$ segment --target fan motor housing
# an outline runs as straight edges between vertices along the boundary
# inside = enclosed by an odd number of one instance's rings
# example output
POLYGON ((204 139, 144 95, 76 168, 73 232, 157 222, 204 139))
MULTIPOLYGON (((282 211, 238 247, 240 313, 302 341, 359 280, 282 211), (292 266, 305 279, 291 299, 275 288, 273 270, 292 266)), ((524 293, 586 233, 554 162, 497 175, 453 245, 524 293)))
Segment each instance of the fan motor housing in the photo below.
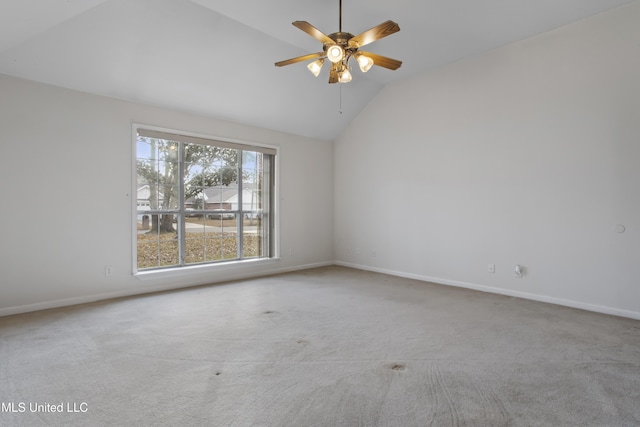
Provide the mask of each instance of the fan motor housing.
MULTIPOLYGON (((327 36, 335 42, 335 44, 343 48, 344 51, 347 58, 351 57, 358 49, 358 46, 349 46, 349 40, 355 36, 353 34, 346 32, 336 32, 327 36)), ((323 45, 324 52, 326 53, 328 48, 334 44, 327 43, 323 45)))
MULTIPOLYGON (((346 32, 337 32, 329 35, 327 36, 330 38, 335 41, 336 44, 344 48, 348 45, 348 41, 352 38, 354 37, 354 35, 350 33, 346 32)), ((330 45, 325 44, 325 50, 330 45)))

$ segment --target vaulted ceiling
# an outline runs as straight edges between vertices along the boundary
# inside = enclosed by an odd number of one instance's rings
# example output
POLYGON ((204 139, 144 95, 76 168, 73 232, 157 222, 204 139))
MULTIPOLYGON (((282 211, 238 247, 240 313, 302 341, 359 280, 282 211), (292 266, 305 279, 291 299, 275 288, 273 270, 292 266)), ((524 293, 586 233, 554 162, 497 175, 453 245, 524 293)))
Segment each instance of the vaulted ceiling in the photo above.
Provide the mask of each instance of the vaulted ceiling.
POLYGON ((290 24, 297 20, 307 21, 327 34, 338 31, 338 0, 1 0, 0 5, 0 73, 91 93, 175 109, 280 131, 327 140, 333 140, 384 86, 430 70, 561 26, 627 3, 631 0, 343 0, 343 30, 357 34, 389 19, 400 24, 400 32, 367 46, 366 50, 404 61, 402 67, 394 72, 377 66, 364 75, 355 66, 352 83, 328 85, 327 66, 317 79, 300 63, 277 69, 273 62, 321 50, 321 44, 290 24))

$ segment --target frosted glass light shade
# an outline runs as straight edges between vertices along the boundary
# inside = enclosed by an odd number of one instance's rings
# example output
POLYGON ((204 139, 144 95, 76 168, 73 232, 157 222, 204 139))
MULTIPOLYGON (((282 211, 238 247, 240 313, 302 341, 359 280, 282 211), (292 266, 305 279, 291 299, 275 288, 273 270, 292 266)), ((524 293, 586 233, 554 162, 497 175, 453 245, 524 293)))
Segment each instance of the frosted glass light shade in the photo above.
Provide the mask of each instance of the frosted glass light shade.
POLYGON ((349 70, 348 69, 344 69, 339 75, 339 77, 338 81, 341 83, 347 83, 351 81, 352 80, 352 76, 349 70))
POLYGON ((331 45, 327 50, 327 56, 330 61, 334 63, 338 63, 339 62, 343 59, 344 55, 344 51, 341 46, 335 45, 331 45))
POLYGON ((312 74, 317 77, 319 75, 323 65, 324 60, 323 59, 319 59, 315 61, 310 63, 307 67, 312 74))
POLYGON ((357 58, 358 63, 361 70, 364 73, 370 70, 374 63, 373 59, 367 56, 360 54, 357 58))

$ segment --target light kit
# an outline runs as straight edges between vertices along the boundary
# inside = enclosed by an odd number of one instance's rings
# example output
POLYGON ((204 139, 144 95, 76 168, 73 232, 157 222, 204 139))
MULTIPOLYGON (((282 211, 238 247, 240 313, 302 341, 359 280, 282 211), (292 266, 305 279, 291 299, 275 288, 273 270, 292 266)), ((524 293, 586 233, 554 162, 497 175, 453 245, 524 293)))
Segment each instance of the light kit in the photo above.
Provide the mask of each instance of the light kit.
POLYGON ((331 68, 329 72, 329 83, 347 83, 353 80, 349 65, 349 60, 353 57, 357 62, 360 69, 363 73, 368 71, 375 65, 392 70, 397 70, 403 62, 394 59, 368 52, 360 51, 361 47, 387 36, 400 31, 398 24, 390 20, 378 25, 355 36, 350 33, 342 31, 342 0, 339 0, 339 32, 326 35, 312 25, 305 21, 296 21, 292 24, 322 43, 323 51, 293 58, 275 63, 276 66, 280 67, 308 60, 315 60, 306 66, 312 74, 317 77, 320 73, 325 59, 331 61, 331 68))

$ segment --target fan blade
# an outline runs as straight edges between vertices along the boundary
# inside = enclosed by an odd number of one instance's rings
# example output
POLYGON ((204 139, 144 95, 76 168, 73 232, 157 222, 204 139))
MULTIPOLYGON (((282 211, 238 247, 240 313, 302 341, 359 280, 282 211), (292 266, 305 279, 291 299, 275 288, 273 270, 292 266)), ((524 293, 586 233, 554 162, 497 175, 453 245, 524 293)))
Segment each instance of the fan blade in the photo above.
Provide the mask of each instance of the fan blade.
POLYGON ((332 68, 330 69, 329 76, 329 83, 337 83, 339 79, 339 78, 337 70, 337 66, 336 64, 332 64, 332 68))
POLYGON ((398 24, 390 20, 389 20, 349 39, 348 43, 349 47, 359 48, 380 39, 398 32, 400 29, 398 24))
POLYGON ((359 51, 361 54, 370 58, 374 61, 374 65, 383 67, 392 70, 396 70, 402 65, 402 61, 397 60, 387 57, 369 52, 359 51))
POLYGON ((324 44, 335 44, 334 40, 333 40, 319 30, 309 23, 305 21, 296 21, 292 23, 292 24, 301 30, 312 36, 314 38, 324 44))
POLYGON ((319 53, 315 53, 301 56, 282 61, 276 62, 275 65, 276 66, 280 67, 312 59, 319 58, 325 55, 325 53, 323 52, 317 52, 319 53))

